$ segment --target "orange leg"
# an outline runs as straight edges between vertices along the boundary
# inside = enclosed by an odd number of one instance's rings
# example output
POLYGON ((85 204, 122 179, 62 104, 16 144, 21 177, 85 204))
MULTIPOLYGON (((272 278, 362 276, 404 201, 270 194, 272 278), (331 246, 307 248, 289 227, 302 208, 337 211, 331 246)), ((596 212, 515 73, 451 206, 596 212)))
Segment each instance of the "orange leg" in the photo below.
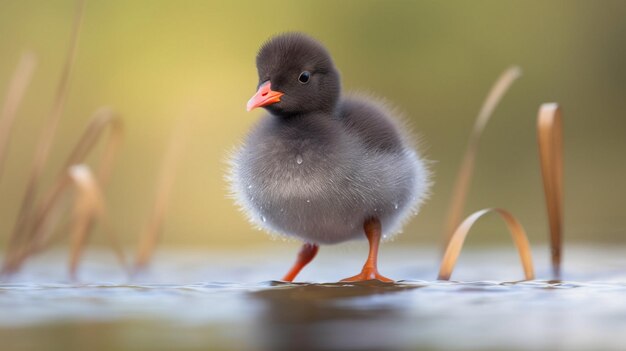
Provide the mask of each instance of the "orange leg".
POLYGON ((319 248, 318 244, 305 243, 302 247, 299 253, 296 261, 292 267, 286 275, 281 279, 284 281, 292 282, 301 270, 309 263, 313 260, 317 253, 319 248))
POLYGON ((371 280, 375 279, 384 282, 393 282, 393 280, 383 276, 378 273, 377 263, 378 251, 382 231, 380 222, 377 218, 373 218, 366 221, 364 225, 365 234, 369 242, 370 249, 368 257, 362 269, 361 273, 355 276, 341 280, 344 282, 353 282, 371 280))

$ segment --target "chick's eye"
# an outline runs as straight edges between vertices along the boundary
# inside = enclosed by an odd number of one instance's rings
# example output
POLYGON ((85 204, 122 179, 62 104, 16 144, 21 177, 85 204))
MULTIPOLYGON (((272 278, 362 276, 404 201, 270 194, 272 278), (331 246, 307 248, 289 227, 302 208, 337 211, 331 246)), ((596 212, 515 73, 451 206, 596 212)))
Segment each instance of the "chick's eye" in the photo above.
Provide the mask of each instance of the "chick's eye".
POLYGON ((300 83, 305 84, 309 82, 311 73, 307 71, 304 71, 299 75, 298 80, 300 83))

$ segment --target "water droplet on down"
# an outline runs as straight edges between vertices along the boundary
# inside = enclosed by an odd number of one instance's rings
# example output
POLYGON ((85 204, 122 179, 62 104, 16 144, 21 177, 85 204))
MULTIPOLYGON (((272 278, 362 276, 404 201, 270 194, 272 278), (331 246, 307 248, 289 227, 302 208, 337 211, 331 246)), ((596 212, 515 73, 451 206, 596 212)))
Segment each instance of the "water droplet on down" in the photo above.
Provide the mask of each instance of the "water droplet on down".
POLYGON ((302 164, 303 160, 301 155, 297 155, 296 160, 297 164, 302 164))

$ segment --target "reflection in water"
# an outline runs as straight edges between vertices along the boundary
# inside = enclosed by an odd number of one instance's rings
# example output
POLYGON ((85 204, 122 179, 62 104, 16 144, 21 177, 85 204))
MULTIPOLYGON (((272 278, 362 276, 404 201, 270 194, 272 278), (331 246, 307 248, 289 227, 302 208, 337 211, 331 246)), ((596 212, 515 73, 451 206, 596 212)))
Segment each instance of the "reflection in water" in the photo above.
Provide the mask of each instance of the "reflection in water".
POLYGON ((376 304, 372 301, 379 295, 396 293, 421 287, 419 284, 387 283, 369 281, 360 283, 308 284, 300 284, 273 282, 273 288, 250 292, 252 297, 262 302, 263 310, 256 323, 257 333, 263 350, 304 350, 380 348, 390 350, 395 345, 403 345, 402 333, 394 333, 396 323, 402 322, 401 309, 376 304), (358 306, 347 306, 342 303, 348 301, 360 301, 358 306))

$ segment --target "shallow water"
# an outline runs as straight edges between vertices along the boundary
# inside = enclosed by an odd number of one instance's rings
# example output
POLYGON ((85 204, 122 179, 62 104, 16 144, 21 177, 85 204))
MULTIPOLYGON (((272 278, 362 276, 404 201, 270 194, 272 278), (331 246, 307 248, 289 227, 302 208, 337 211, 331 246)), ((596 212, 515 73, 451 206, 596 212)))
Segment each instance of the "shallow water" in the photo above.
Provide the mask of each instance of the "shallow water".
POLYGON ((449 282, 435 281, 438 249, 403 250, 390 248, 381 257, 382 274, 407 279, 394 284, 370 282, 359 284, 328 283, 353 274, 360 266, 364 250, 326 250, 300 277, 303 281, 318 282, 290 284, 267 280, 282 274, 294 257, 293 248, 261 248, 251 252, 207 252, 187 250, 161 252, 152 270, 129 281, 107 252, 90 252, 81 271, 81 283, 66 282, 63 252, 53 252, 36 259, 11 281, 0 284, 0 336, 1 350, 108 350, 119 349, 142 350, 417 350, 444 349, 475 350, 529 349, 626 350, 626 247, 579 247, 566 248, 564 281, 548 281, 547 249, 534 252, 539 280, 527 282, 512 282, 523 276, 515 255, 509 247, 465 251, 453 278, 463 281, 449 282))

